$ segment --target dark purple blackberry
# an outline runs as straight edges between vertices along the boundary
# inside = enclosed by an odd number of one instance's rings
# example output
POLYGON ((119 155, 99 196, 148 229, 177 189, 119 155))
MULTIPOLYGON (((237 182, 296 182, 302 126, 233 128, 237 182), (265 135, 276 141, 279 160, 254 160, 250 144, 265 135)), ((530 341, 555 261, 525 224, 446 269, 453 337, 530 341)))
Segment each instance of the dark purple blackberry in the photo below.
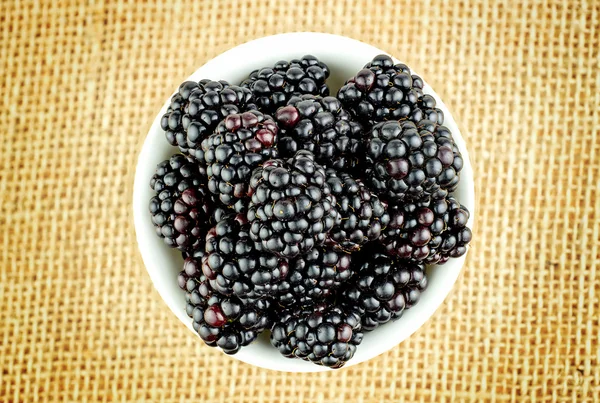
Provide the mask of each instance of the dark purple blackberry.
POLYGON ((199 239, 203 239, 208 228, 204 227, 213 208, 212 199, 206 188, 205 182, 198 170, 198 164, 194 161, 179 154, 173 156, 169 159, 158 164, 155 174, 151 180, 149 185, 158 194, 150 200, 149 208, 157 235, 161 237, 167 245, 178 248, 183 251, 190 251, 195 249, 199 239))
POLYGON ((343 304, 357 308, 361 314, 362 322, 362 330, 367 331, 372 331, 380 325, 401 317, 404 311, 418 302, 421 292, 427 288, 427 279, 423 265, 411 262, 400 261, 380 253, 376 253, 363 262, 352 284, 342 293, 341 300, 343 304))
POLYGON ((334 97, 317 97, 310 95, 292 97, 287 106, 279 109, 276 114, 276 119, 280 126, 279 150, 280 156, 285 158, 292 157, 297 151, 302 149, 310 151, 314 154, 317 162, 323 165, 338 169, 349 170, 355 168, 361 155, 360 148, 363 132, 361 125, 353 121, 350 116, 342 107, 341 102, 334 97))
POLYGON ((230 114, 242 112, 249 109, 257 109, 252 102, 252 93, 246 88, 231 85, 225 81, 213 81, 205 79, 198 82, 187 81, 181 84, 176 94, 171 98, 171 102, 166 112, 161 119, 161 127, 165 132, 167 140, 171 145, 177 146, 183 153, 195 157, 202 166, 204 162, 204 154, 200 143, 211 134, 222 119, 230 114))
POLYGON ((471 239, 471 230, 466 226, 469 218, 469 211, 452 197, 448 197, 443 199, 399 205, 389 210, 390 216, 390 223, 379 240, 385 247, 388 254, 403 259, 409 259, 427 264, 444 264, 449 258, 463 256, 467 250, 467 246, 471 239))
POLYGON ((328 169, 326 173, 327 177, 327 183, 336 199, 337 207, 341 217, 340 223, 333 228, 329 234, 329 238, 337 248, 350 252, 356 251, 368 242, 378 239, 382 230, 386 228, 389 222, 389 216, 386 210, 387 206, 359 180, 354 179, 346 173, 328 169))
POLYGON ((274 324, 271 330, 271 344, 278 349, 281 354, 289 358, 298 358, 331 368, 340 368, 353 357, 357 347, 362 341, 361 320, 357 311, 349 307, 333 306, 328 306, 324 304, 313 307, 295 307, 283 312, 274 324))
POLYGON ((291 258, 310 251, 314 247, 323 243, 326 239, 329 232, 340 218, 335 206, 335 199, 330 193, 326 180, 324 168, 314 161, 314 156, 308 151, 300 151, 286 162, 279 160, 269 160, 253 172, 248 193, 251 199, 248 209, 247 218, 251 225, 250 236, 255 241, 257 248, 265 250, 282 257, 291 258))
POLYGON ((259 166, 265 160, 278 157, 277 146, 276 148, 278 127, 271 118, 257 111, 251 111, 240 114, 231 114, 218 124, 215 132, 202 142, 202 146, 207 167, 208 181, 208 189, 227 206, 235 206, 238 211, 244 210, 246 205, 248 183, 253 169, 259 166))
POLYGON ((398 202, 420 200, 430 198, 442 198, 456 188, 463 163, 462 158, 447 128, 440 126, 435 127, 429 122, 422 121, 419 128, 411 121, 389 121, 375 125, 365 139, 366 156, 364 177, 367 185, 381 197, 391 202, 398 202), (434 133, 427 129, 434 128, 434 133))
POLYGON ((384 55, 377 56, 343 86, 338 93, 338 97, 346 109, 361 123, 367 128, 379 122, 390 120, 411 120, 415 122, 426 119, 439 124, 443 124, 444 119, 442 111, 436 107, 435 99, 431 96, 423 93, 423 82, 421 78, 411 73, 410 69, 405 64, 395 64, 390 56, 384 55))
POLYGON ((322 301, 333 296, 335 290, 339 289, 344 282, 351 278, 354 273, 351 267, 351 255, 341 251, 337 251, 330 247, 315 247, 305 255, 299 256, 290 262, 290 273, 287 279, 280 284, 277 301, 280 306, 288 306, 308 303, 312 301, 322 301))
POLYGON ((329 96, 329 89, 325 83, 329 75, 329 68, 315 57, 307 54, 300 59, 294 59, 289 62, 285 61, 279 61, 272 67, 266 67, 252 72, 240 85, 251 90, 259 110, 265 113, 273 115, 279 107, 285 106, 292 96, 307 94, 329 96))
MULTIPOLYGON (((243 302, 237 297, 227 297, 213 291, 209 283, 203 274, 188 281, 186 297, 186 312, 193 320, 193 327, 206 344, 212 347, 220 347, 226 354, 236 354, 240 348, 249 344, 256 339, 261 332, 270 327, 271 321, 267 312, 259 307, 259 303, 249 302, 243 302)), ((198 261, 193 264, 198 265, 198 261)))
POLYGON ((289 266, 287 259, 279 258, 272 254, 257 251, 248 233, 249 228, 245 215, 237 215, 231 214, 223 217, 221 221, 208 231, 206 238, 205 249, 206 254, 203 258, 202 270, 215 290, 224 295, 234 295, 238 297, 251 300, 262 299, 275 296, 279 284, 288 276, 289 266))

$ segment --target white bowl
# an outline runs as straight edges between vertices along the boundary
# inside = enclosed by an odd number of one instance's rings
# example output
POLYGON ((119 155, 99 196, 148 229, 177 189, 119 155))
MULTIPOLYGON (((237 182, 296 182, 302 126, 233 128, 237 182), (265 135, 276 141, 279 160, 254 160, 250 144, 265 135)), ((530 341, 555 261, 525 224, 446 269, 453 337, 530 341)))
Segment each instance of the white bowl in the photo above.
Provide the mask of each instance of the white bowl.
MULTIPOLYGON (((198 81, 205 78, 217 80, 223 79, 236 84, 243 80, 251 70, 271 65, 280 60, 287 60, 309 54, 316 56, 330 67, 331 75, 328 81, 334 96, 346 79, 352 76, 376 55, 387 52, 356 40, 340 36, 320 33, 290 33, 261 38, 238 46, 212 59, 190 76, 187 80, 198 81)), ((146 268, 158 292, 175 315, 193 332, 192 321, 186 314, 184 293, 178 288, 176 277, 182 266, 182 260, 177 251, 170 249, 155 234, 148 208, 148 203, 153 194, 148 184, 157 164, 177 151, 167 143, 160 127, 160 119, 169 104, 168 100, 157 116, 147 136, 138 159, 135 177, 133 200, 134 218, 138 244, 146 268)), ((347 363, 346 367, 366 361, 391 349, 407 338, 426 322, 447 296, 458 277, 465 260, 465 255, 439 267, 433 266, 427 269, 429 284, 418 304, 405 312, 402 318, 366 334, 354 357, 347 363)), ((301 360, 282 357, 269 343, 268 334, 264 335, 232 357, 247 363, 268 369, 295 372, 317 372, 328 369, 301 360)), ((454 196, 471 211, 470 228, 474 214, 474 195, 473 174, 464 140, 450 112, 433 90, 425 83, 424 92, 433 96, 445 117, 445 124, 451 131, 464 159, 460 184, 454 196)))

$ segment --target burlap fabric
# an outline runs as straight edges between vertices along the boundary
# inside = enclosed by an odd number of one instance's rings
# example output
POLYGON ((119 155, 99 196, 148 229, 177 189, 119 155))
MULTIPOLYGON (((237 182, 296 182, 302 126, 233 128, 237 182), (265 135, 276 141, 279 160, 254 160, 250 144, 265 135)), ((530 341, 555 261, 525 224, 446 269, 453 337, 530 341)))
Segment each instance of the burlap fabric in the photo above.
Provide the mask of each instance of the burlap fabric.
POLYGON ((192 2, 92 1, 4 1, 0 4, 0 223, 1 229, 0 402, 85 401, 269 402, 600 401, 600 3, 596 1, 449 1, 438 3, 415 1, 196 1, 192 2), (475 238, 463 275, 449 298, 430 321, 406 342, 372 361, 333 373, 291 374, 268 371, 243 364, 201 344, 171 313, 153 288, 137 252, 130 209, 135 160, 150 123, 166 98, 184 78, 210 58, 242 42, 270 34, 302 30, 330 32, 356 38, 385 49, 421 72, 454 112, 470 150, 475 170, 479 206, 475 238))

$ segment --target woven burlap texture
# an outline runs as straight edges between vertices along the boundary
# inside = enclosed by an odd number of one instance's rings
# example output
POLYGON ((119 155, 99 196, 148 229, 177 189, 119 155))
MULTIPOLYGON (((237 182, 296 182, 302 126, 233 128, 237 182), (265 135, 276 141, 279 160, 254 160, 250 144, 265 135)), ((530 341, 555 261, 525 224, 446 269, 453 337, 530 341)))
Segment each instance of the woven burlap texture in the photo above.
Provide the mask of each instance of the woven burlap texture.
POLYGON ((417 1, 190 1, 4 1, 0 2, 0 135, 0 279, 0 402, 112 401, 225 402, 275 402, 600 401, 600 2, 450 1, 432 3, 417 1), (476 234, 462 277, 442 307, 414 336, 390 351, 366 363, 332 373, 294 374, 273 372, 246 365, 203 345, 168 309, 152 286, 137 250, 130 209, 136 157, 152 120, 166 99, 182 80, 211 57, 253 38, 289 31, 319 31, 347 35, 386 50, 422 73, 454 112, 467 142, 475 171, 478 206, 476 234))

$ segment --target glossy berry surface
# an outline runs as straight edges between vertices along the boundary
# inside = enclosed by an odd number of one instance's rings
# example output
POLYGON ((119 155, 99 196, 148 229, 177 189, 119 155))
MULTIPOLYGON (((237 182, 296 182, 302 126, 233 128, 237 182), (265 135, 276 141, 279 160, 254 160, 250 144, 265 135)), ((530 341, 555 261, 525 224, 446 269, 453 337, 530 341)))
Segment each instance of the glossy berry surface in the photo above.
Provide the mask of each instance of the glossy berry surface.
POLYGON ((340 368, 353 357, 357 347, 362 341, 363 336, 359 314, 352 308, 333 305, 318 305, 310 308, 303 307, 291 309, 282 313, 280 317, 275 321, 271 331, 271 344, 278 349, 281 354, 290 358, 298 358, 331 368, 340 368))
POLYGON ((231 85, 225 81, 214 81, 205 79, 199 82, 187 81, 181 84, 176 94, 171 98, 171 102, 166 112, 161 119, 161 127, 165 132, 166 139, 172 146, 178 146, 182 153, 187 154, 197 159, 202 166, 204 162, 204 153, 201 147, 202 141, 209 136, 224 117, 234 113, 240 113, 249 109, 256 109, 252 101, 252 93, 246 88, 231 85))
POLYGON ((329 232, 341 218, 335 207, 335 201, 326 182, 325 169, 315 162, 313 154, 307 151, 299 151, 294 157, 287 160, 269 160, 254 171, 250 181, 249 193, 251 197, 247 217, 251 225, 250 235, 258 248, 281 257, 291 258, 307 252, 326 241, 329 232))
POLYGON ((397 206, 390 210, 390 224, 381 236, 380 240, 389 255, 421 262, 428 264, 442 264, 452 257, 459 257, 465 254, 472 237, 471 231, 467 226, 470 214, 466 207, 462 206, 452 196, 443 199, 433 200, 427 202, 413 203, 397 206))
POLYGON ((298 151, 304 149, 312 152, 315 156, 316 161, 324 166, 347 170, 354 169, 358 164, 362 156, 361 143, 363 132, 362 126, 353 120, 348 112, 344 110, 339 100, 334 97, 317 97, 309 95, 293 97, 286 106, 279 109, 275 116, 280 128, 279 148, 281 157, 292 157, 298 151))
POLYGON ((245 215, 239 214, 230 214, 225 216, 212 228, 207 233, 205 247, 205 254, 202 261, 202 271, 210 281, 211 286, 222 295, 234 295, 241 298, 253 300, 274 297, 281 282, 288 276, 289 264, 287 260, 255 249, 255 244, 249 236, 249 227, 245 215))
POLYGON ((330 246, 316 247, 306 254, 295 258, 290 263, 290 272, 288 278, 280 284, 277 299, 277 304, 284 306, 307 304, 318 302, 334 297, 334 293, 353 276, 352 255, 345 252, 336 250, 330 246))
POLYGON ((337 249, 351 252, 358 250, 368 242, 377 240, 390 221, 387 211, 387 204, 383 201, 360 181, 355 179, 349 174, 330 169, 326 171, 327 183, 336 199, 336 205, 341 217, 340 223, 334 226, 329 235, 329 239, 337 249))
POLYGON ((235 206, 238 211, 245 210, 248 186, 252 171, 266 160, 278 157, 277 146, 278 127, 271 118, 255 110, 237 114, 231 114, 219 123, 214 133, 202 142, 202 146, 207 167, 208 185, 209 190, 226 206, 235 206))
POLYGON ((416 263, 401 261, 380 253, 376 253, 364 261, 358 270, 357 274, 352 283, 343 293, 341 299, 343 303, 358 309, 361 315, 363 331, 371 331, 383 324, 401 317, 404 311, 416 304, 419 300, 421 292, 427 288, 427 278, 425 273, 424 266, 416 263))
POLYGON ((272 67, 267 67, 251 72, 248 78, 241 83, 241 87, 250 89, 258 109, 273 116, 279 107, 285 106, 293 96, 307 94, 325 96, 329 95, 329 89, 325 82, 330 73, 328 66, 312 55, 306 55, 301 58, 289 61, 279 61, 272 67))
POLYGON ((418 126, 409 121, 390 121, 376 124, 366 137, 365 144, 366 153, 364 177, 367 185, 381 197, 392 203, 407 202, 432 198, 442 198, 455 189, 459 179, 459 173, 463 165, 462 157, 445 127, 423 122, 418 126))
POLYGON ((366 127, 370 127, 377 123, 389 120, 409 120, 416 123, 424 119, 430 120, 438 124, 443 124, 444 119, 442 111, 436 107, 435 99, 431 96, 423 93, 423 82, 421 78, 411 73, 410 69, 405 64, 395 64, 391 57, 387 55, 378 55, 344 85, 338 92, 337 97, 348 111, 361 123, 366 127))

